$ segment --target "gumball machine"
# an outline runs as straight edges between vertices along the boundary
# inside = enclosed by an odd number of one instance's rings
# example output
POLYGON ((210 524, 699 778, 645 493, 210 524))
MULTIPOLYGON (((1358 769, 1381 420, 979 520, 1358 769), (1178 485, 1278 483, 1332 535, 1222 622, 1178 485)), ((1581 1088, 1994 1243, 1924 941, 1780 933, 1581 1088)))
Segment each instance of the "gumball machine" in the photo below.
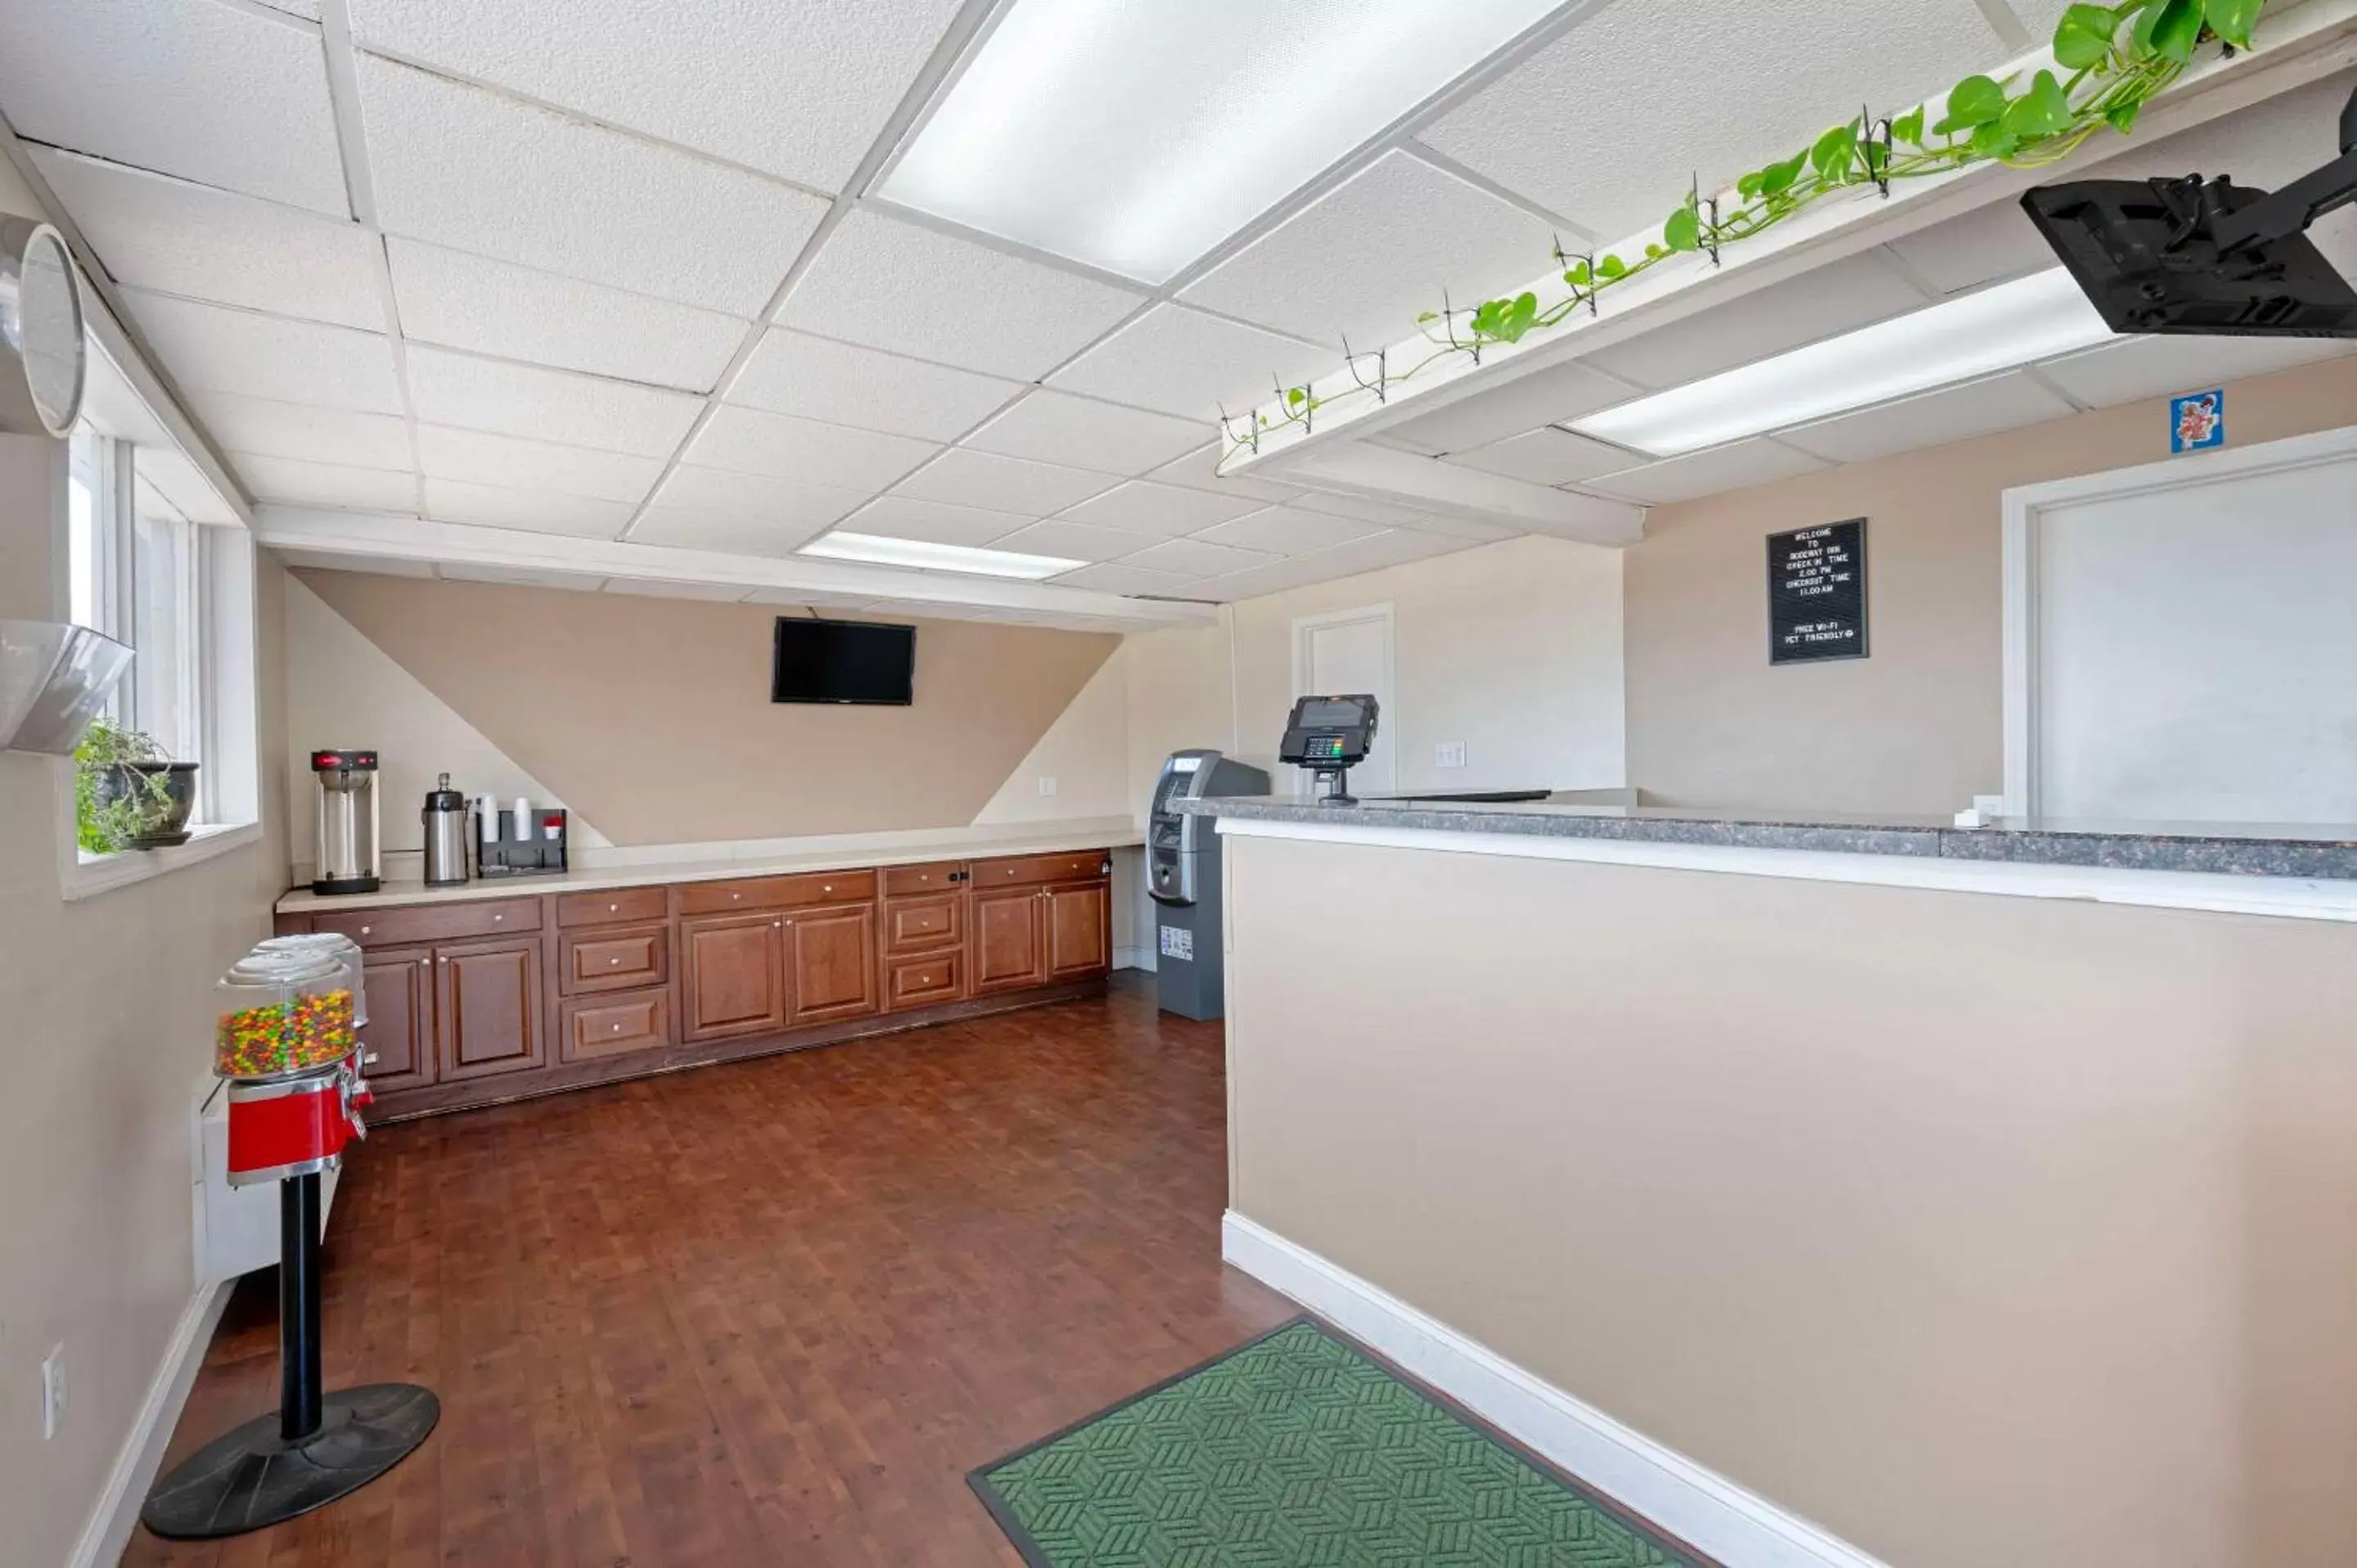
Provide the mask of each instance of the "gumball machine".
POLYGON ((322 1376, 321 1176, 339 1165, 348 1144, 366 1134, 360 1109, 367 1101, 358 1030, 367 1020, 360 950, 342 936, 317 935, 272 939, 241 960, 220 980, 215 1073, 228 1082, 230 1185, 278 1182, 281 1200, 281 1408, 221 1434, 157 1481, 141 1515, 150 1531, 169 1539, 213 1539, 265 1528, 335 1501, 385 1473, 423 1443, 439 1419, 438 1400, 423 1387, 388 1382, 327 1393, 322 1376))

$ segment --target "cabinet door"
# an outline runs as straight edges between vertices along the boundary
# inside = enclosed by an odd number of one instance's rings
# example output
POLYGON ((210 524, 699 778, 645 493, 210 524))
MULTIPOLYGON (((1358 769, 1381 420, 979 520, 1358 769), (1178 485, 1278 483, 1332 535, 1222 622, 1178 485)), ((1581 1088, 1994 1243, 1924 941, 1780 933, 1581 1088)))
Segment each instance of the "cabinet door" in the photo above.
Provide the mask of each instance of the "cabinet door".
POLYGON ((365 957, 363 979, 370 1024, 359 1033, 364 1050, 364 1077, 373 1090, 393 1093, 434 1083, 436 1073, 434 1041, 435 992, 433 950, 414 948, 371 950, 365 957))
POLYGON ((1110 968, 1110 892, 1106 883, 1090 883, 1049 887, 1044 896, 1048 978, 1053 982, 1077 979, 1107 972, 1110 968))
POLYGON ((928 954, 889 958, 885 961, 884 1010, 894 1012, 962 1000, 965 993, 963 976, 966 955, 961 950, 950 949, 928 954))
POLYGON ((780 956, 783 917, 751 915, 694 917, 680 921, 683 1038, 693 1042, 781 1030, 786 1026, 787 1005, 780 956))
POLYGON ((786 916, 785 930, 792 1022, 797 1026, 866 1015, 878 1009, 878 985, 875 932, 876 912, 872 904, 800 912, 786 916))
POLYGON ((1003 890, 977 889, 973 896, 972 991, 980 994, 1034 986, 1045 982, 1045 966, 1040 928, 1042 903, 1037 888, 1024 887, 1003 890))
POLYGON ((436 949, 438 1070, 442 1082, 527 1070, 544 1061, 541 944, 536 937, 440 947, 436 949))

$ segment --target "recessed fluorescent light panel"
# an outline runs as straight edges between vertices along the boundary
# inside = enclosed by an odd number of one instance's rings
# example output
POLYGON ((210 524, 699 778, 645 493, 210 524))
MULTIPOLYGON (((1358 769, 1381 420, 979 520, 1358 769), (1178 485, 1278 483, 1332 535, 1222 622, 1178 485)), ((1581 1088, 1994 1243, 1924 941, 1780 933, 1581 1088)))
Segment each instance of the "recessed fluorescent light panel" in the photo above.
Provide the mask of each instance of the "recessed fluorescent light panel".
POLYGON ((1657 456, 1675 456, 1792 426, 2049 359, 2103 342, 2114 336, 2074 282, 2059 269, 1992 287, 1570 422, 1566 428, 1657 456))
POLYGON ((1094 0, 1016 0, 879 188, 886 199, 1145 283, 1160 284, 1556 8, 1559 0, 1200 0, 1180 4, 1094 0))
POLYGON ((1082 567, 1083 561, 846 532, 833 532, 803 546, 796 553, 807 556, 877 564, 1036 581, 1082 567))

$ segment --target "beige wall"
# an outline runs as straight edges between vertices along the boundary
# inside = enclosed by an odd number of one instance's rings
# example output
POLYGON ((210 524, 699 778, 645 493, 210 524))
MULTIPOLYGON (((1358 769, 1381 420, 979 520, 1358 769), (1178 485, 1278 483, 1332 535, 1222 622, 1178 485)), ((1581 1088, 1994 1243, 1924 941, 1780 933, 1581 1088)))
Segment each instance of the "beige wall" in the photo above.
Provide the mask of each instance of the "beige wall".
POLYGON ((1905 1568, 2029 1563, 2223 1568, 2350 1562, 2357 1521, 2357 1065, 2343 1021, 2357 1014, 2357 930, 2336 924, 1357 846, 1231 839, 1230 1057, 1233 1206, 1657 1440, 1905 1568))
MULTIPOLYGON (((97 1501, 177 1325, 192 1300, 190 1112, 194 1097, 209 1081, 214 978, 253 940, 265 934, 285 860, 278 645, 283 574, 264 559, 258 591, 265 843, 79 903, 60 899, 59 790, 70 789, 64 763, 27 754, 0 753, 0 1518, 6 1534, 0 1558, 30 1565, 64 1563, 97 1501), (57 1439, 41 1441, 38 1363, 57 1344, 66 1347, 70 1409, 57 1439)), ((63 612, 52 571, 63 503, 62 444, 0 436, 0 617, 53 618, 63 612)))
MULTIPOLYGON (((2008 488, 2152 462, 2168 456, 2166 401, 2136 404, 1650 511, 1644 541, 1626 552, 1629 780, 1665 804, 1947 813, 2001 789, 2001 493, 2008 488), (1763 542, 1768 533, 1857 516, 1867 517, 1872 657, 1862 660, 1771 668, 1768 662, 1763 542)), ((2357 424, 2357 356, 2235 383, 2227 390, 2231 438, 2238 446, 2357 424)))
MULTIPOLYGON (((916 703, 910 708, 794 707, 768 701, 773 623, 780 608, 329 572, 302 572, 301 583, 416 682, 418 690, 618 845, 640 845, 966 826, 986 809, 1119 645, 1114 637, 957 621, 920 622, 916 703)), ((1075 770, 1070 797, 1060 788, 1052 816, 1103 814, 1079 807, 1117 798, 1114 783, 1079 772, 1125 754, 1125 736, 1075 736, 1069 725, 1058 746, 1075 770)), ((353 733, 329 692, 326 711, 308 703, 293 716, 292 746, 391 743, 353 733)), ((457 762, 410 757, 403 764, 422 778, 449 768, 458 789, 482 789, 457 762)), ((383 803, 388 822, 414 818, 415 790, 383 803)), ((433 733, 423 722, 395 728, 416 736, 433 733)), ((289 644, 289 660, 307 659, 307 645, 289 644)))

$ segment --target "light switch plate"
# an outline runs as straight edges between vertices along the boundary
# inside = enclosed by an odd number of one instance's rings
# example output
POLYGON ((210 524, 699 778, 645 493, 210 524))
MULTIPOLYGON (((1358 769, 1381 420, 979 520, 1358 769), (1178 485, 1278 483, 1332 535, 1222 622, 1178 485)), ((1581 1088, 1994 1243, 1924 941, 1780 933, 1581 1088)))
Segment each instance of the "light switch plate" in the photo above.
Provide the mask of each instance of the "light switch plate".
POLYGON ((1435 767, 1441 768, 1460 768, 1466 767, 1466 746, 1462 741, 1437 743, 1435 748, 1435 767))
POLYGON ((1058 779, 1051 776, 1040 776, 1039 779, 1039 793, 1044 797, 1055 797, 1058 792, 1058 779))
POLYGON ((44 1441, 54 1439, 66 1412, 67 1399, 65 1348, 61 1343, 45 1358, 40 1368, 42 1393, 42 1421, 44 1441))

